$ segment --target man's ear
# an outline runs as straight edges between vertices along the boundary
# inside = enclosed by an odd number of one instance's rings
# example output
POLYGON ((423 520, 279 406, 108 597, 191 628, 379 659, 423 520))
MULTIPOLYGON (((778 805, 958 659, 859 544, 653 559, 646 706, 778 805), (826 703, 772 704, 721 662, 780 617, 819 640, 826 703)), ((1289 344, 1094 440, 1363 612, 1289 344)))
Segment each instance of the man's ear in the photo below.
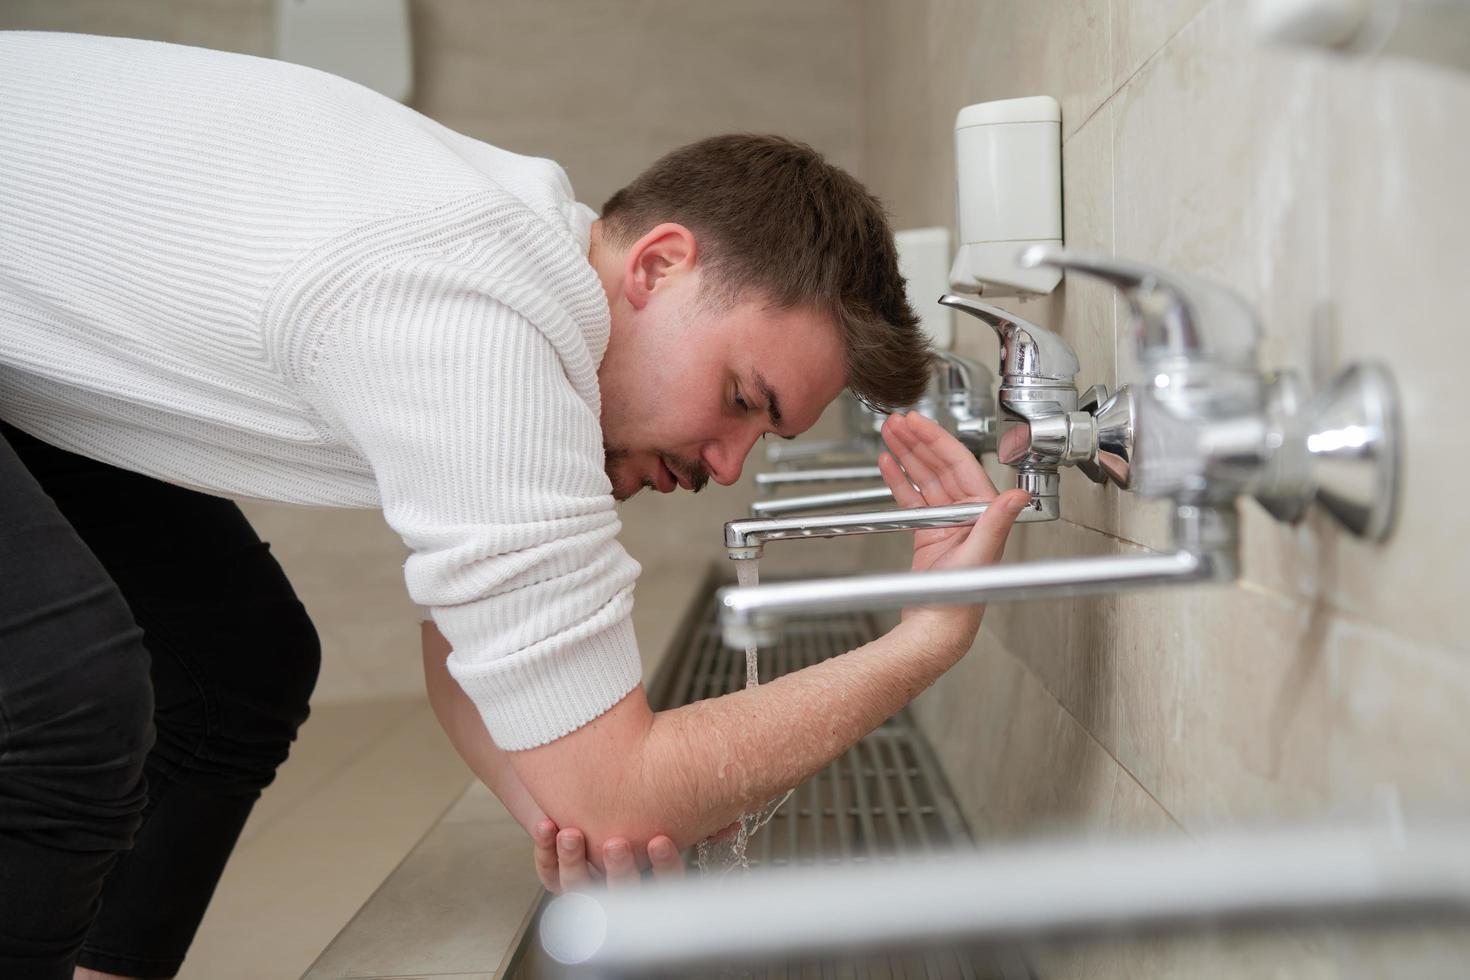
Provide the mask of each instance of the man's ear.
POLYGON ((691 273, 695 268, 697 248, 693 233, 685 226, 675 223, 663 223, 653 228, 631 246, 626 256, 622 286, 625 298, 635 310, 643 310, 656 290, 665 288, 679 277, 691 273))

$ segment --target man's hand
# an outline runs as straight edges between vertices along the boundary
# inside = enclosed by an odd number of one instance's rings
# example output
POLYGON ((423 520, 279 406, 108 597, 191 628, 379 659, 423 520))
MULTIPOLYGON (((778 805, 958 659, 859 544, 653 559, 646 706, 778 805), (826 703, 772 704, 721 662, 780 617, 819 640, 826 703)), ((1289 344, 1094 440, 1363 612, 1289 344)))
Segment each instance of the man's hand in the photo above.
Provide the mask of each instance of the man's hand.
MULTIPOLYGON (((972 567, 998 562, 1015 518, 1029 503, 1029 495, 1019 489, 1000 494, 975 456, 937 423, 915 411, 904 415, 891 415, 883 426, 882 435, 889 450, 879 457, 879 468, 900 507, 938 506, 965 503, 990 502, 990 509, 972 526, 921 530, 915 533, 913 571, 972 567)), ((978 627, 981 606, 940 608, 928 607, 923 611, 940 621, 954 620, 961 633, 968 631, 971 636, 978 627)), ((904 610, 905 619, 920 610, 904 610)))
MULTIPOLYGON (((590 888, 604 877, 610 889, 638 886, 641 882, 641 876, 630 842, 625 838, 611 837, 604 843, 602 856, 605 875, 588 860, 585 839, 581 832, 571 828, 559 830, 550 819, 539 822, 534 831, 535 861, 538 875, 546 889, 554 894, 590 888)), ((678 850, 670 838, 661 835, 650 839, 648 853, 654 877, 659 880, 669 880, 683 877, 685 869, 678 850)))

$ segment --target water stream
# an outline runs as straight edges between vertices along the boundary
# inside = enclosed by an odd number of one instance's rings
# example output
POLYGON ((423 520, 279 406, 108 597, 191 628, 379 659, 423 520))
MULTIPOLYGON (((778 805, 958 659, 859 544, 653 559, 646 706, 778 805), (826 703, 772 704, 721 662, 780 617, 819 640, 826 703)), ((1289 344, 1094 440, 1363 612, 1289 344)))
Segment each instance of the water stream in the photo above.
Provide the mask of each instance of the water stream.
MULTIPOLYGON (((793 790, 788 790, 783 794, 768 802, 753 812, 742 814, 735 832, 721 839, 707 839, 696 844, 696 863, 703 874, 725 874, 736 868, 745 869, 749 867, 746 851, 750 838, 771 819, 780 807, 790 796, 793 790)), ((755 586, 759 580, 759 559, 744 559, 736 561, 738 584, 742 587, 755 586)), ((746 688, 758 686, 758 653, 756 645, 748 645, 745 650, 746 666, 746 688)))

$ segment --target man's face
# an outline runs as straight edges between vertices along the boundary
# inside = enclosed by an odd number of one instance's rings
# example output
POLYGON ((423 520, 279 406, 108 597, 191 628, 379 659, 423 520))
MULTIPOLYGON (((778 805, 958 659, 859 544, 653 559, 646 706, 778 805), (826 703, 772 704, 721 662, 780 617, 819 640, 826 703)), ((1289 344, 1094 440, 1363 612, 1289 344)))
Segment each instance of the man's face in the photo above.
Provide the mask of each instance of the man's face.
POLYGON ((835 322, 806 310, 777 310, 754 298, 720 307, 704 301, 697 271, 683 276, 675 271, 658 279, 640 308, 614 301, 611 339, 599 371, 607 471, 616 499, 627 499, 647 485, 667 494, 680 487, 697 492, 709 478, 725 486, 736 482, 752 446, 766 436, 791 437, 810 428, 845 385, 844 352, 835 322))

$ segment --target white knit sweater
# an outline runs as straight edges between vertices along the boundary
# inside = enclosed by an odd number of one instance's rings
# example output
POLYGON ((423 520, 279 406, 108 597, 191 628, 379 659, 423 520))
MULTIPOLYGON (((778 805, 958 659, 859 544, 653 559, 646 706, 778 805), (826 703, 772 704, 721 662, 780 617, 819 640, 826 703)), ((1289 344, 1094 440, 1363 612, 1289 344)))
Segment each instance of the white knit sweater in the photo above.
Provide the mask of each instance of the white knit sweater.
POLYGON ((0 33, 0 418, 60 447, 171 482, 211 492, 315 505, 377 507, 413 552, 405 565, 407 588, 454 646, 449 665, 502 749, 523 749, 555 739, 604 712, 639 682, 641 672, 629 616, 638 566, 615 541, 619 526, 603 466, 597 369, 610 333, 606 297, 586 257, 593 213, 576 202, 560 167, 468 139, 357 84, 306 68, 268 60, 150 42, 70 35, 0 33))

